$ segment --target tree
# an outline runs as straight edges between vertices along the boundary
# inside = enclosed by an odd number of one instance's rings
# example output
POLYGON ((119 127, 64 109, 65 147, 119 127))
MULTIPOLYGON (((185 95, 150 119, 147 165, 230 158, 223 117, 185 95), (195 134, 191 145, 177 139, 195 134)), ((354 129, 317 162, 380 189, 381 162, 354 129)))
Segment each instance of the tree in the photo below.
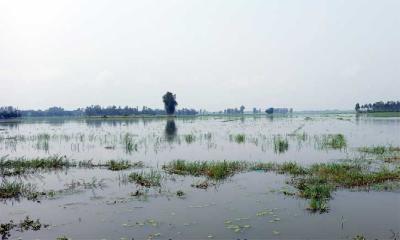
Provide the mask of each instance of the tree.
POLYGON ((355 111, 358 112, 359 112, 360 108, 360 106, 358 102, 355 106, 355 111))
POLYGON ((166 113, 170 115, 175 113, 175 108, 178 104, 176 100, 176 95, 170 92, 168 92, 163 96, 163 100, 166 113))
POLYGON ((244 105, 240 106, 240 113, 243 114, 244 112, 245 107, 243 106, 244 105))

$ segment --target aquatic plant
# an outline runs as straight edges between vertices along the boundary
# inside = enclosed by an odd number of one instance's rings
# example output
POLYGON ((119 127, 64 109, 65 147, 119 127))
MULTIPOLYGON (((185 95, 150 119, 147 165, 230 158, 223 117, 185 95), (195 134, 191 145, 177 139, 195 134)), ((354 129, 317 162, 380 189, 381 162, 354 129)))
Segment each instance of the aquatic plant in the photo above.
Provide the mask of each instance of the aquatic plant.
POLYGON ((28 173, 26 172, 30 170, 45 169, 57 169, 74 166, 75 164, 70 161, 64 156, 53 155, 48 157, 28 159, 24 157, 15 159, 8 159, 5 157, 0 158, 0 171, 1 175, 5 176, 10 175, 18 175, 28 173))
POLYGON ((246 166, 243 162, 237 161, 208 162, 207 161, 201 162, 190 162, 183 160, 175 160, 166 165, 163 166, 163 169, 170 173, 178 174, 183 175, 206 176, 212 179, 219 180, 223 179, 239 171, 244 170, 246 166))
POLYGON ((137 151, 138 149, 138 145, 134 143, 132 134, 126 133, 123 139, 123 143, 124 143, 125 150, 127 153, 131 153, 133 151, 137 151))
POLYGON ((196 138, 194 134, 186 134, 188 135, 184 135, 185 142, 188 144, 189 144, 195 141, 196 138))
POLYGON ((26 184, 22 182, 17 181, 13 181, 3 180, 0 185, 0 199, 15 198, 17 199, 21 197, 30 197, 35 191, 36 187, 33 185, 29 183, 26 184))
POLYGON ((239 144, 244 143, 246 140, 246 135, 244 134, 231 134, 229 137, 230 141, 234 141, 239 144))
POLYGON ((383 155, 381 154, 389 153, 400 152, 400 147, 386 146, 374 146, 370 147, 362 147, 357 150, 364 153, 372 154, 383 155))
POLYGON ((118 171, 127 169, 131 167, 131 164, 127 161, 120 161, 112 160, 107 163, 108 167, 108 169, 114 171, 118 171))
POLYGON ((275 137, 274 138, 274 149, 275 153, 283 153, 287 151, 289 147, 289 144, 287 139, 283 139, 281 136, 277 136, 275 137))
POLYGON ((3 240, 4 239, 8 239, 11 235, 10 231, 17 227, 17 231, 21 232, 30 230, 34 231, 38 231, 39 230, 43 227, 44 228, 46 228, 50 226, 49 224, 42 224, 39 219, 35 220, 32 220, 29 216, 25 216, 27 217, 18 224, 14 223, 15 222, 11 219, 8 223, 0 224, 0 234, 3 240))
POLYGON ((141 173, 134 172, 128 175, 129 182, 130 181, 134 182, 137 184, 145 187, 160 186, 161 186, 161 179, 162 177, 160 173, 159 172, 152 169, 151 168, 150 172, 139 172, 141 173))
POLYGON ((317 144, 318 144, 321 149, 341 149, 346 148, 347 144, 347 142, 343 134, 329 134, 327 135, 323 135, 322 138, 320 138, 316 137, 317 144))

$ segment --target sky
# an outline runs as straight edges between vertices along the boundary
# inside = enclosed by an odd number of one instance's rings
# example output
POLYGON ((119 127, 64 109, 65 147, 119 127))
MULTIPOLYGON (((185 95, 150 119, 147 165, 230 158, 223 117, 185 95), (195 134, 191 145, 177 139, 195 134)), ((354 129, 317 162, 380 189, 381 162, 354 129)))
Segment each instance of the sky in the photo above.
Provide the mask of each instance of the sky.
POLYGON ((367 103, 383 100, 400 100, 400 0, 324 0, 182 0, 178 1, 166 0, 119 1, 91 0, 72 1, 68 0, 2 0, 0 6, 0 106, 12 105, 22 109, 35 109, 59 106, 70 109, 96 104, 104 106, 113 105, 146 106, 154 108, 163 108, 161 97, 167 90, 177 94, 178 108, 206 109, 212 111, 243 105, 249 110, 255 107, 264 109, 268 107, 291 107, 297 110, 353 109, 356 102, 367 103))

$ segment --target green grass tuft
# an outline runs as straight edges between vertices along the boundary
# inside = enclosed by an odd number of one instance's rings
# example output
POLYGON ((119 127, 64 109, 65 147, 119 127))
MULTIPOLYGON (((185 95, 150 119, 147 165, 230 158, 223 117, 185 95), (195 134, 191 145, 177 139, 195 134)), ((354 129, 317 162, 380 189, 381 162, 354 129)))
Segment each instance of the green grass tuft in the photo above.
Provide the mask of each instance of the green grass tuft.
POLYGON ((139 185, 146 187, 153 187, 161 186, 161 181, 162 177, 160 173, 159 172, 152 169, 151 168, 150 172, 144 172, 138 173, 136 172, 129 174, 128 178, 130 182, 131 181, 134 182, 139 185))

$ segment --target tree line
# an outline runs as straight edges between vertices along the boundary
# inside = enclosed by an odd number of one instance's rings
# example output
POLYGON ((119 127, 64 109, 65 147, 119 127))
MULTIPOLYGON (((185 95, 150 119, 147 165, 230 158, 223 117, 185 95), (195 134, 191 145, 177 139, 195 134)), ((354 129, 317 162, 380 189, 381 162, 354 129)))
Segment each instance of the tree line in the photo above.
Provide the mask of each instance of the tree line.
POLYGON ((386 103, 382 101, 380 101, 378 102, 360 105, 358 102, 355 106, 356 113, 357 112, 400 112, 400 101, 387 101, 386 103))
POLYGON ((44 110, 19 110, 11 106, 5 107, 0 107, 0 119, 6 119, 22 117, 38 117, 61 116, 121 116, 144 115, 163 115, 167 114, 169 115, 173 114, 180 115, 195 115, 199 113, 195 109, 183 108, 176 111, 176 107, 178 104, 176 100, 176 95, 168 91, 162 98, 164 105, 164 109, 154 109, 144 106, 140 109, 137 107, 132 107, 126 106, 124 107, 112 105, 112 106, 103 107, 99 105, 92 105, 85 108, 79 108, 75 110, 66 110, 61 107, 52 107, 48 109, 44 110))

